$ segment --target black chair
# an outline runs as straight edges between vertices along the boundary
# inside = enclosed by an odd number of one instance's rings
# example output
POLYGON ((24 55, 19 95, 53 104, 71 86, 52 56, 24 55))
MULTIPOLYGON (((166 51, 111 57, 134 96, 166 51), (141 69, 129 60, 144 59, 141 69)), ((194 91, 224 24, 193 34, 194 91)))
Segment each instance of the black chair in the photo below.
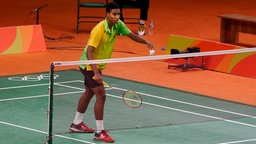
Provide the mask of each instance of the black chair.
POLYGON ((86 15, 81 15, 81 11, 82 7, 84 9, 88 8, 86 9, 93 8, 101 8, 105 9, 107 4, 108 4, 108 0, 103 0, 105 1, 101 0, 102 1, 98 0, 78 0, 77 11, 77 23, 76 32, 79 33, 80 29, 80 23, 97 23, 104 19, 105 17, 105 15, 101 16, 94 16, 90 15, 90 14, 89 10, 86 15))
MULTIPOLYGON (((189 59, 195 59, 200 57, 187 57, 182 59, 186 60, 185 61, 185 63, 183 64, 174 64, 168 63, 168 69, 173 68, 171 67, 176 68, 181 68, 183 72, 190 68, 199 68, 203 70, 205 69, 205 66, 204 57, 201 57, 201 64, 199 65, 194 64, 190 63, 189 59)), ((170 54, 175 54, 190 53, 200 52, 200 48, 198 47, 190 47, 188 48, 184 51, 180 51, 177 49, 172 49, 170 50, 170 54)))

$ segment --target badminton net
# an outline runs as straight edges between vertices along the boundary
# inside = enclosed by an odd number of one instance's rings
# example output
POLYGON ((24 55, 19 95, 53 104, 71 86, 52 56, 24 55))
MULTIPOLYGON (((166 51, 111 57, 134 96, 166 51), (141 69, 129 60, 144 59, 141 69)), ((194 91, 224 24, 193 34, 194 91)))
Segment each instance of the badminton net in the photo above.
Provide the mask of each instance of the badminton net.
MULTIPOLYGON (((105 75, 103 70, 103 79, 113 87, 121 91, 132 90, 141 95, 143 102, 141 107, 136 109, 128 107, 122 103, 121 95, 107 87, 106 88, 107 99, 105 104, 104 121, 105 129, 110 130, 116 130, 133 129, 165 126, 192 123, 206 122, 220 120, 228 120, 243 117, 254 117, 249 114, 242 115, 238 114, 240 112, 231 112, 223 114, 223 110, 213 110, 210 106, 206 108, 197 103, 196 99, 199 97, 201 98, 200 102, 206 103, 210 100, 214 103, 220 103, 220 105, 225 106, 230 104, 227 102, 221 102, 217 100, 191 93, 149 84, 142 83, 136 80, 137 70, 146 68, 145 73, 157 75, 157 71, 166 70, 167 64, 162 60, 192 57, 203 57, 207 58, 209 56, 230 55, 240 53, 250 53, 255 55, 256 48, 245 48, 243 49, 225 50, 219 51, 188 53, 173 55, 163 55, 138 57, 118 58, 97 60, 79 61, 60 61, 51 63, 49 87, 48 123, 48 144, 52 144, 52 137, 55 135, 65 134, 69 133, 69 128, 74 118, 79 98, 84 93, 83 76, 80 71, 76 69, 68 70, 59 70, 60 67, 72 66, 77 67, 81 64, 90 64, 109 63, 105 71, 111 71, 112 76, 105 75), (157 66, 156 68, 147 66, 148 62, 154 63, 153 65, 157 66), (135 80, 126 80, 130 78, 135 78, 135 80), (109 68, 114 67, 112 70, 106 70, 109 68)), ((91 127, 95 127, 95 120, 93 110, 95 100, 94 96, 85 114, 84 122, 88 124, 91 127)), ((145 79, 151 79, 149 77, 145 79)))

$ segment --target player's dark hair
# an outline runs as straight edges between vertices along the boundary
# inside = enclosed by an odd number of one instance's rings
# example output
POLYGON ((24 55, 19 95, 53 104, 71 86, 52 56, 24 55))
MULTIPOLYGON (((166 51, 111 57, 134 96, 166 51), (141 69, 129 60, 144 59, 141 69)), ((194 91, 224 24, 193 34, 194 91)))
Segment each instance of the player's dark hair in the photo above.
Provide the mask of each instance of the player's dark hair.
POLYGON ((113 9, 120 9, 120 7, 117 3, 113 2, 111 2, 107 4, 106 8, 106 12, 111 13, 109 12, 113 9))

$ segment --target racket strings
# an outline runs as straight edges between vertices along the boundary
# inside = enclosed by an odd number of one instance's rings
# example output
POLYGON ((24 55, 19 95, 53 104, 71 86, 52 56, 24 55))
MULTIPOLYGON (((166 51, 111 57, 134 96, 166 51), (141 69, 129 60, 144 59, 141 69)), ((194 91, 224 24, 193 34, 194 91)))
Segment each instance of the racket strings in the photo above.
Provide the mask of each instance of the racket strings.
POLYGON ((140 96, 136 93, 132 91, 126 91, 123 96, 123 100, 125 103, 126 104, 131 107, 137 108, 141 106, 142 102, 142 100, 140 96))

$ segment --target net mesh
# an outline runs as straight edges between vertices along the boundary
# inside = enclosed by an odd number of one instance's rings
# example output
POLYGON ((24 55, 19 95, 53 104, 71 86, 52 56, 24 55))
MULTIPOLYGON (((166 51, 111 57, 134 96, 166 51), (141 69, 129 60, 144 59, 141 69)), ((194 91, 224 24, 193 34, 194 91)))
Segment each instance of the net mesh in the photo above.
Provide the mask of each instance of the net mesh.
MULTIPOLYGON (((142 97, 143 103, 141 107, 137 109, 134 109, 126 106, 122 101, 122 96, 108 87, 106 87, 107 100, 106 101, 104 115, 104 125, 105 129, 110 130, 135 129, 142 128, 175 125, 193 123, 229 120, 245 117, 255 117, 252 113, 253 108, 237 104, 235 106, 229 107, 231 103, 226 101, 222 101, 187 92, 177 90, 138 82, 124 79, 117 75, 123 72, 119 71, 116 72, 117 76, 108 76, 103 74, 103 79, 110 85, 121 90, 131 90, 136 92, 142 97), (237 112, 233 112, 234 107, 237 112), (218 104, 218 108, 216 108, 216 104, 218 104), (225 107, 225 111, 221 110, 225 107), (210 106, 205 106, 206 103, 210 106), (247 114, 240 114, 245 112, 247 114)), ((135 68, 133 63, 140 65, 145 65, 145 61, 154 61, 156 64, 161 62, 157 60, 162 60, 176 58, 207 56, 238 53, 254 52, 256 49, 243 49, 239 50, 232 50, 213 52, 206 52, 189 54, 154 56, 127 58, 118 58, 106 60, 81 61, 59 62, 55 62, 53 63, 55 70, 51 73, 58 76, 53 80, 52 107, 52 130, 53 134, 69 133, 69 128, 74 119, 78 101, 84 91, 83 76, 78 69, 59 71, 57 67, 68 66, 78 66, 80 64, 105 63, 116 63, 110 65, 118 65, 119 68, 125 71, 129 71, 128 76, 133 77, 133 72, 137 74, 137 67, 135 68), (133 66, 127 67, 128 63, 133 66)), ((92 98, 84 117, 84 122, 90 126, 95 128, 94 107, 95 97, 92 98)), ((149 68, 144 72, 152 73, 149 68)))
MULTIPOLYGON (((187 97, 191 96, 191 94, 180 92, 173 90, 164 90, 164 92, 169 94, 163 94, 160 92, 154 92, 162 89, 154 86, 142 84, 138 84, 135 82, 126 82, 123 80, 114 79, 116 80, 109 80, 110 84, 117 86, 121 89, 133 89, 137 91, 141 91, 140 87, 143 87, 144 91, 139 93, 143 98, 143 102, 142 106, 138 109, 134 109, 126 106, 122 101, 122 95, 118 94, 111 89, 107 88, 107 98, 105 106, 105 111, 104 118, 105 128, 109 130, 126 129, 160 126, 169 125, 174 125, 184 123, 191 123, 203 121, 209 121, 213 119, 206 117, 199 117, 196 115, 188 113, 181 113, 175 110, 177 106, 177 102, 172 102, 157 98, 159 96, 162 98, 166 97, 167 100, 170 95, 177 95, 187 97), (133 87, 126 86, 131 84, 133 87)), ((78 101, 80 97, 84 91, 82 78, 80 72, 75 70, 65 71, 58 72, 59 78, 55 80, 54 90, 53 111, 53 129, 54 133, 59 134, 64 133, 68 133, 70 124, 73 122, 78 101), (74 79, 67 79, 71 74, 74 79)), ((84 121, 91 127, 95 127, 95 120, 93 110, 95 99, 94 97, 91 102, 85 115, 84 121)), ((104 79, 108 79, 108 77, 104 75, 104 79)))

